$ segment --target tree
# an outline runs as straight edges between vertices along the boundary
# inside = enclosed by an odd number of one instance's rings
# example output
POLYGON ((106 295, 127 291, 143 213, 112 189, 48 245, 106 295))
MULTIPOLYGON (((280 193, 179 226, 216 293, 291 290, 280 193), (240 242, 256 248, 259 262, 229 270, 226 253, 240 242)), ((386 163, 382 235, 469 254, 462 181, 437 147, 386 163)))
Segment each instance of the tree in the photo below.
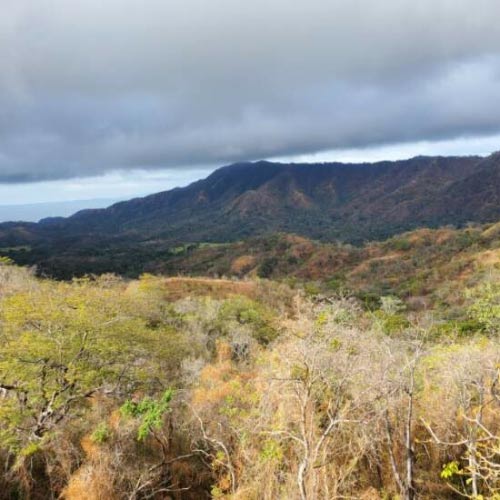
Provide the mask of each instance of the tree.
POLYGON ((0 356, 0 389, 4 392, 0 416, 2 424, 1 442, 16 453, 37 443, 67 418, 80 412, 88 400, 99 393, 118 395, 133 390, 148 379, 153 380, 155 364, 166 352, 161 346, 161 334, 167 337, 168 329, 151 329, 146 321, 135 315, 132 301, 112 288, 100 287, 85 279, 68 284, 43 282, 35 289, 7 297, 2 301, 0 316, 1 323, 0 342, 3 346, 0 356))
POLYGON ((358 492, 361 485, 356 477, 361 463, 370 455, 375 446, 376 438, 371 431, 377 428, 376 422, 380 415, 374 410, 378 396, 379 371, 384 369, 380 356, 382 352, 377 344, 360 337, 349 323, 339 324, 338 318, 349 318, 349 314, 340 313, 337 309, 350 306, 344 302, 316 306, 312 316, 304 310, 299 313, 299 319, 280 343, 276 345, 273 354, 273 369, 269 376, 269 384, 264 393, 259 413, 267 416, 267 420, 256 423, 255 428, 267 439, 271 438, 294 459, 288 458, 289 468, 294 471, 296 488, 301 499, 326 498, 336 498, 358 492))
POLYGON ((440 355, 436 382, 447 388, 446 393, 441 394, 441 425, 432 424, 423 419, 422 420, 434 443, 458 454, 458 458, 445 464, 440 476, 446 480, 450 488, 464 497, 474 499, 486 498, 495 499, 500 496, 500 394, 499 390, 500 378, 500 351, 493 344, 484 341, 480 342, 475 341, 465 345, 461 350, 446 351, 440 355), (446 415, 444 408, 448 408, 451 414, 446 415))
POLYGON ((485 330, 492 334, 500 333, 500 279, 493 280, 483 283, 468 291, 467 296, 473 300, 468 310, 470 316, 484 326, 485 330))
MULTIPOLYGON (((386 394, 386 406, 384 412, 385 427, 387 440, 387 447, 392 473, 401 495, 406 500, 413 500, 416 496, 414 477, 415 458, 414 441, 414 420, 416 393, 416 373, 418 365, 423 355, 423 343, 417 340, 408 344, 404 342, 400 349, 400 359, 392 363, 392 368, 400 366, 389 382, 386 394), (394 450, 395 447, 399 447, 403 450, 404 464, 404 475, 397 462, 394 450), (391 408, 393 415, 389 415, 391 408), (395 425, 397 434, 394 429, 395 425)), ((387 358, 391 359, 392 355, 387 358)))

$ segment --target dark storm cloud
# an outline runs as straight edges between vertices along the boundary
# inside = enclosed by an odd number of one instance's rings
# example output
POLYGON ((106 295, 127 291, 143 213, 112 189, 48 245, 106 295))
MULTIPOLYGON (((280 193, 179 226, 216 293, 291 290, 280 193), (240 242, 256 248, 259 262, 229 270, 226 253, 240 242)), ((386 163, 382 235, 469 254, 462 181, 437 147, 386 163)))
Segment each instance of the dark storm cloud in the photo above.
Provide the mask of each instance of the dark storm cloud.
POLYGON ((249 3, 235 0, 38 0, 2 0, 0 20, 0 182, 13 182, 94 175, 115 169, 183 167, 369 145, 490 133, 500 130, 500 31, 497 26, 500 15, 500 3, 496 0, 307 0, 255 0, 249 3))

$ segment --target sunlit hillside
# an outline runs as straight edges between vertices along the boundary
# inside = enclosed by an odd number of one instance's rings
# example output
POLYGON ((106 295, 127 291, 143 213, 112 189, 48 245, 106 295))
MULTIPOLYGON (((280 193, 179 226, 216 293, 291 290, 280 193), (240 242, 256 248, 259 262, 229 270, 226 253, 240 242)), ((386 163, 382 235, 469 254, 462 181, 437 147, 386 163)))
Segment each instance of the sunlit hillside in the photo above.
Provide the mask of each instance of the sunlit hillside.
POLYGON ((493 225, 460 229, 420 230, 361 247, 318 243, 289 235, 221 246, 200 246, 177 252, 176 267, 198 277, 147 275, 132 281, 108 274, 59 282, 36 277, 32 270, 15 266, 5 257, 0 265, 0 429, 1 492, 4 498, 123 499, 127 498, 220 499, 315 499, 338 498, 385 499, 407 498, 440 499, 470 498, 497 499, 500 492, 500 345, 499 227, 493 225))

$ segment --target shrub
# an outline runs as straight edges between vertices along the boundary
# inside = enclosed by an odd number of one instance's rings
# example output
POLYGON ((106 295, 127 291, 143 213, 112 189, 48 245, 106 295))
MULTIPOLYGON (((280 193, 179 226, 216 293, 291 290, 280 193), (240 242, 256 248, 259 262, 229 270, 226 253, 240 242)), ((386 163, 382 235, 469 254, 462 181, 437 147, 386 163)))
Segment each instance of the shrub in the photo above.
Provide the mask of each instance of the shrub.
POLYGON ((224 335, 229 336, 232 332, 232 325, 234 323, 248 327, 253 338, 263 345, 267 345, 278 336, 278 332, 274 325, 274 319, 272 313, 266 308, 260 304, 244 296, 236 296, 238 297, 226 300, 220 309, 217 321, 217 329, 224 335))
POLYGON ((122 405, 121 410, 122 415, 135 418, 139 420, 139 424, 137 434, 137 439, 142 442, 153 430, 158 429, 162 426, 164 416, 170 409, 170 403, 173 396, 173 389, 168 389, 163 394, 160 399, 156 400, 147 396, 138 403, 128 400, 122 405))
POLYGON ((91 437, 92 441, 99 444, 105 442, 109 439, 110 432, 108 427, 106 423, 105 422, 101 422, 96 428, 92 434, 91 437))
POLYGON ((261 278, 269 278, 273 274, 274 270, 278 263, 278 259, 275 257, 269 257, 263 260, 263 261, 258 268, 257 273, 257 275, 261 278))

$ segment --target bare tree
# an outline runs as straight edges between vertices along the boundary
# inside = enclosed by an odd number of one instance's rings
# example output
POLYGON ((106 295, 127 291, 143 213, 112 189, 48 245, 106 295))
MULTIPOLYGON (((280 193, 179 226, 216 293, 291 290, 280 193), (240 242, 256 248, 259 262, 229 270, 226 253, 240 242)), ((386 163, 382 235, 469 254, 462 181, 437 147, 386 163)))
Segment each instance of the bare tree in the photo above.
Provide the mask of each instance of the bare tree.
POLYGON ((431 437, 432 441, 442 447, 459 452, 463 461, 463 466, 457 461, 450 462, 445 467, 441 476, 447 480, 455 477, 463 478, 460 489, 448 480, 448 486, 466 498, 478 498, 481 494, 493 496, 500 494, 500 401, 498 400, 497 387, 499 379, 499 353, 491 349, 484 350, 477 346, 471 345, 454 356, 450 356, 441 368, 440 379, 448 388, 448 396, 451 400, 454 414, 449 417, 448 424, 451 428, 450 437, 443 437, 427 420, 421 419, 431 437))
POLYGON ((276 427, 276 423, 271 421, 261 432, 289 444, 297 458, 295 476, 299 497, 303 500, 314 498, 342 498, 343 493, 353 489, 355 482, 354 475, 361 461, 368 453, 374 441, 369 434, 376 427, 372 423, 378 417, 374 408, 378 393, 376 372, 383 364, 378 362, 381 352, 377 343, 371 343, 359 336, 354 328, 332 321, 338 311, 330 311, 331 306, 319 305, 315 310, 316 316, 312 319, 305 318, 291 329, 290 336, 276 346, 280 361, 278 372, 270 373, 268 396, 264 402, 275 410, 263 410, 269 414, 287 415, 278 428, 268 429, 269 425, 276 427), (328 470, 328 480, 321 481, 322 471, 328 470), (277 393, 281 399, 276 400, 277 393))
MULTIPOLYGON (((423 354, 423 342, 418 340, 402 346, 406 352, 396 365, 401 363, 402 367, 396 371, 389 384, 386 395, 386 407, 384 413, 385 426, 388 452, 393 476, 401 495, 407 500, 413 500, 416 495, 414 480, 414 472, 415 460, 413 426, 414 422, 414 410, 416 391, 415 383, 416 371, 419 361, 423 354), (400 471, 396 458, 394 450, 398 446, 402 447, 404 459, 404 472, 400 471), (395 420, 396 430, 390 419, 395 420), (393 407, 392 416, 390 411, 393 407)), ((389 353, 388 359, 395 361, 393 353, 389 353)))

